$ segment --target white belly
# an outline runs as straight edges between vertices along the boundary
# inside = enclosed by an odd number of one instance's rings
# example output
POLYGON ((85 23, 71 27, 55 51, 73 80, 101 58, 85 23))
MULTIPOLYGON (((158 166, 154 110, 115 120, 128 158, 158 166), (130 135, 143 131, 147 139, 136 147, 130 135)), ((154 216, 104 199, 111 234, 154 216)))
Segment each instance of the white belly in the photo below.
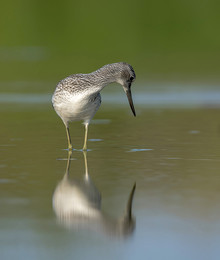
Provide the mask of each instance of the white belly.
POLYGON ((99 93, 97 97, 95 94, 94 98, 91 98, 91 96, 86 96, 82 94, 75 95, 71 95, 67 94, 60 96, 53 96, 52 100, 54 108, 56 112, 61 118, 65 124, 68 124, 68 122, 75 121, 79 121, 83 120, 85 124, 86 123, 89 123, 91 119, 92 119, 99 107, 101 103, 101 97, 99 93))

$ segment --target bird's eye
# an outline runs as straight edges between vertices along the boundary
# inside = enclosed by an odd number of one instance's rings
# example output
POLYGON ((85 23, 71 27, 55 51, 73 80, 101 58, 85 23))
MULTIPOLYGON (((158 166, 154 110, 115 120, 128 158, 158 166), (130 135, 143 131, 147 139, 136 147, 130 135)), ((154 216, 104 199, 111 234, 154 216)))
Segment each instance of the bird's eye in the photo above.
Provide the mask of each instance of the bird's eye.
POLYGON ((134 77, 130 77, 130 81, 133 81, 134 79, 134 77))

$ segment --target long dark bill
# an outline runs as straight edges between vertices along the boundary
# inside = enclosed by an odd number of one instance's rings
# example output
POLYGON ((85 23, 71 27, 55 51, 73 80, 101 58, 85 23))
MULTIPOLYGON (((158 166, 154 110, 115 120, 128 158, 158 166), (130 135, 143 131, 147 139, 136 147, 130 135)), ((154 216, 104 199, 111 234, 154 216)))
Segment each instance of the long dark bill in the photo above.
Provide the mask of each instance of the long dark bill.
POLYGON ((136 116, 136 114, 133 102, 132 97, 131 91, 130 88, 126 90, 126 93, 129 103, 130 106, 134 116, 136 116))

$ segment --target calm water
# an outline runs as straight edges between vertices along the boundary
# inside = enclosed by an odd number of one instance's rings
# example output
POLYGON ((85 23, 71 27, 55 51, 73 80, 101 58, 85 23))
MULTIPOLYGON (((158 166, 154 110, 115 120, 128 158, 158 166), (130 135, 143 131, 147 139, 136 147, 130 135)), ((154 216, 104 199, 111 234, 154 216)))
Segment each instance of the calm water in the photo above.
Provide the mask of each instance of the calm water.
POLYGON ((52 1, 21 1, 1 1, 0 84, 0 260, 57 260, 63 259, 150 260, 218 260, 220 253, 219 243, 220 239, 220 117, 219 56, 220 33, 219 1, 170 1, 121 1, 108 1, 103 10, 103 1, 52 1), (81 149, 83 144, 84 130, 81 123, 72 123, 71 128, 72 140, 76 149, 68 162, 66 135, 63 124, 53 110, 50 103, 51 95, 58 81, 72 73, 89 73, 108 63, 126 61, 133 65, 137 76, 133 93, 137 116, 133 117, 121 87, 110 87, 103 90, 103 103, 90 127, 87 158, 87 166, 81 149), (134 182, 136 186, 133 202, 132 216, 126 215, 127 206, 134 182), (78 218, 75 211, 84 211, 84 217, 78 218), (198 82, 198 86, 188 86, 185 82, 198 82), (185 83, 169 85, 163 82, 184 82, 185 83))
MULTIPOLYGON (((1 113, 0 142, 1 157, 0 162, 0 253, 1 259, 172 259, 219 259, 220 223, 220 124, 219 109, 203 107, 183 109, 146 107, 140 102, 136 105, 137 117, 132 116, 127 104, 112 107, 105 101, 90 126, 87 158, 88 168, 88 175, 86 175, 84 156, 81 151, 74 151, 71 158, 68 173, 66 168, 68 163, 68 153, 65 149, 67 145, 64 126, 47 101, 40 103, 34 99, 30 102, 17 101, 10 102, 10 96, 8 101, 0 104, 1 113), (132 212, 133 216, 130 220, 124 216, 130 193, 136 181, 132 212), (87 217, 80 218, 67 213, 71 208, 77 197, 78 209, 87 211, 87 217)), ((72 123, 71 128, 72 140, 76 149, 82 149, 84 129, 80 123, 72 123)))

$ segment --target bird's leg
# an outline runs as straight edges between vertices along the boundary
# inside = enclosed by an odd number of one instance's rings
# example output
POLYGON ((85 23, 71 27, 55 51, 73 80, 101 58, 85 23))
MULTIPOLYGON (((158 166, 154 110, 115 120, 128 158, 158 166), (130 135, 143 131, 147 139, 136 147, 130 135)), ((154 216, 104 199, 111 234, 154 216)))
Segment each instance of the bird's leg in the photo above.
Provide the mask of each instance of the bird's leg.
POLYGON ((71 150, 72 150, 72 147, 70 134, 68 125, 65 125, 67 135, 68 145, 68 149, 71 150))
POLYGON ((89 123, 85 123, 85 134, 84 143, 83 150, 86 151, 87 149, 87 143, 88 129, 89 123))

